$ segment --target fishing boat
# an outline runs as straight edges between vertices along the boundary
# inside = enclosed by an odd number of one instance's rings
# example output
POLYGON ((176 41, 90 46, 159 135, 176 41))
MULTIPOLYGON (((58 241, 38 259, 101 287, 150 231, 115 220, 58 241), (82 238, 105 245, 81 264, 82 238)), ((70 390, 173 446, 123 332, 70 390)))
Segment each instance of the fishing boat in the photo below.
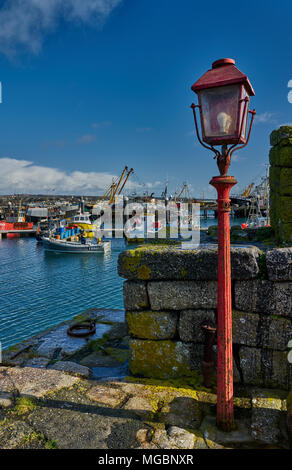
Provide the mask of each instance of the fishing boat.
POLYGON ((44 237, 42 238, 44 249, 47 251, 57 252, 64 253, 103 253, 109 251, 111 248, 111 241, 99 241, 95 242, 86 240, 84 238, 79 241, 69 241, 65 239, 57 239, 53 237, 44 237))
POLYGON ((68 224, 68 226, 72 226, 77 225, 84 230, 92 231, 96 230, 97 226, 96 224, 93 224, 90 218, 90 215, 85 213, 80 213, 71 218, 68 224))
MULTIPOLYGON (((269 172, 269 167, 267 164, 266 176, 262 178, 261 183, 256 187, 251 195, 250 203, 250 207, 248 217, 246 223, 241 224, 242 229, 252 228, 253 229, 255 228, 270 227, 270 197, 269 172)), ((249 186, 252 188, 253 184, 249 186)))
POLYGON ((3 232, 19 233, 23 231, 28 231, 33 230, 33 224, 32 222, 28 222, 27 223, 25 214, 22 210, 21 204, 21 200, 19 203, 18 213, 17 216, 7 216, 5 220, 1 220, 0 223, 0 233, 3 232))
POLYGON ((20 232, 24 230, 32 230, 33 228, 33 223, 24 221, 25 220, 20 220, 16 217, 7 217, 5 221, 0 221, 0 232, 3 231, 20 232))
POLYGON ((79 212, 79 213, 71 218, 67 224, 69 228, 73 228, 77 226, 83 231, 85 237, 90 238, 96 238, 100 236, 100 224, 91 221, 90 215, 82 212, 79 212))

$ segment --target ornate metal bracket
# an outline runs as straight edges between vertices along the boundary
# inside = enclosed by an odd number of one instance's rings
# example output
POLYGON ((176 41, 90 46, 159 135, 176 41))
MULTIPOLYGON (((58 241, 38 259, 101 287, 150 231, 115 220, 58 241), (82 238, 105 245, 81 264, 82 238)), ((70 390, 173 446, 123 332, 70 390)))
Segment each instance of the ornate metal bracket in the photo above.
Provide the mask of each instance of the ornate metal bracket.
POLYGON ((193 111, 194 117, 195 126, 197 135, 197 137, 201 145, 209 150, 213 151, 215 153, 215 157, 213 158, 216 158, 220 156, 220 152, 212 146, 207 146, 209 145, 204 144, 199 134, 198 124, 197 121, 196 112, 196 108, 200 108, 200 106, 193 103, 192 103, 191 107, 193 111))
MULTIPOLYGON (((253 123, 256 112, 255 109, 253 110, 249 110, 248 113, 252 115, 249 128, 248 135, 245 144, 236 147, 237 144, 234 145, 229 148, 230 158, 234 152, 235 151, 244 148, 248 144, 250 136, 253 123)), ((243 124, 244 118, 242 121, 242 126, 243 124)), ((242 131, 242 127, 241 125, 241 129, 242 131)))

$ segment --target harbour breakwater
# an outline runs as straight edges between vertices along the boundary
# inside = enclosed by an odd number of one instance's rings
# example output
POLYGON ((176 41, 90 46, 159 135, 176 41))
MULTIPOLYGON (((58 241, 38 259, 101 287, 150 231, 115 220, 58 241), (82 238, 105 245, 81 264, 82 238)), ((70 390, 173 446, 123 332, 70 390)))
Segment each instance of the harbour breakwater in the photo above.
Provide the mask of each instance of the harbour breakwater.
MULTIPOLYGON (((143 246, 130 251, 126 250, 119 255, 118 270, 119 275, 127 280, 124 283, 124 305, 126 312, 126 319, 131 337, 130 344, 130 370, 133 375, 152 378, 167 379, 189 376, 200 371, 204 355, 204 333, 200 325, 208 320, 216 324, 217 290, 217 247, 213 246, 200 248, 195 250, 182 250, 176 247, 157 247, 143 246)), ((292 366, 287 359, 287 343, 292 337, 292 248, 274 248, 264 252, 255 247, 231 247, 232 278, 234 381, 240 383, 288 390, 292 383, 292 366)), ((213 348, 215 362, 216 343, 213 348)))

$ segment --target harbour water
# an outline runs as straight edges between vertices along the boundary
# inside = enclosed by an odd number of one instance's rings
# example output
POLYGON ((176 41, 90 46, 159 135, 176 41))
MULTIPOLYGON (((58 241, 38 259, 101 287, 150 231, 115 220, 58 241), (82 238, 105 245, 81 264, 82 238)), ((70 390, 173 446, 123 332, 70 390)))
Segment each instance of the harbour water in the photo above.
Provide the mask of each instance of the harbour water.
POLYGON ((117 273, 117 259, 119 254, 125 247, 123 240, 114 240, 111 251, 105 254, 83 255, 57 254, 45 252, 41 244, 38 244, 34 238, 20 238, 16 239, 4 239, 0 241, 0 339, 3 350, 43 330, 61 322, 67 320, 89 308, 108 308, 119 309, 123 308, 122 299, 122 280, 117 273))
MULTIPOLYGON (((122 287, 123 281, 117 274, 117 261, 119 253, 127 247, 123 239, 112 240, 112 250, 104 254, 85 255, 57 254, 45 252, 42 245, 36 242, 34 238, 1 239, 0 245, 0 338, 2 349, 9 347, 63 321, 68 320, 89 308, 104 308, 123 309, 122 287)), ((214 219, 201 220, 201 226, 213 225, 218 222, 214 219)), ((234 219, 232 223, 240 224, 240 219, 234 219)))

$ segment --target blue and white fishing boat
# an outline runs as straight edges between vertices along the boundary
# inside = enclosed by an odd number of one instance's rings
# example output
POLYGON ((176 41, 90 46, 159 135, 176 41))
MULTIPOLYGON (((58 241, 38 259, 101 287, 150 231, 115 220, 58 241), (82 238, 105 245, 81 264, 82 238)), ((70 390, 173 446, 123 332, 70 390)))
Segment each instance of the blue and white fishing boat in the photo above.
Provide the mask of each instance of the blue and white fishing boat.
POLYGON ((93 240, 83 239, 79 241, 69 241, 65 239, 58 239, 51 237, 44 237, 42 238, 44 249, 48 251, 59 253, 86 253, 84 254, 93 253, 105 253, 111 249, 111 241, 98 241, 94 242, 93 240))

